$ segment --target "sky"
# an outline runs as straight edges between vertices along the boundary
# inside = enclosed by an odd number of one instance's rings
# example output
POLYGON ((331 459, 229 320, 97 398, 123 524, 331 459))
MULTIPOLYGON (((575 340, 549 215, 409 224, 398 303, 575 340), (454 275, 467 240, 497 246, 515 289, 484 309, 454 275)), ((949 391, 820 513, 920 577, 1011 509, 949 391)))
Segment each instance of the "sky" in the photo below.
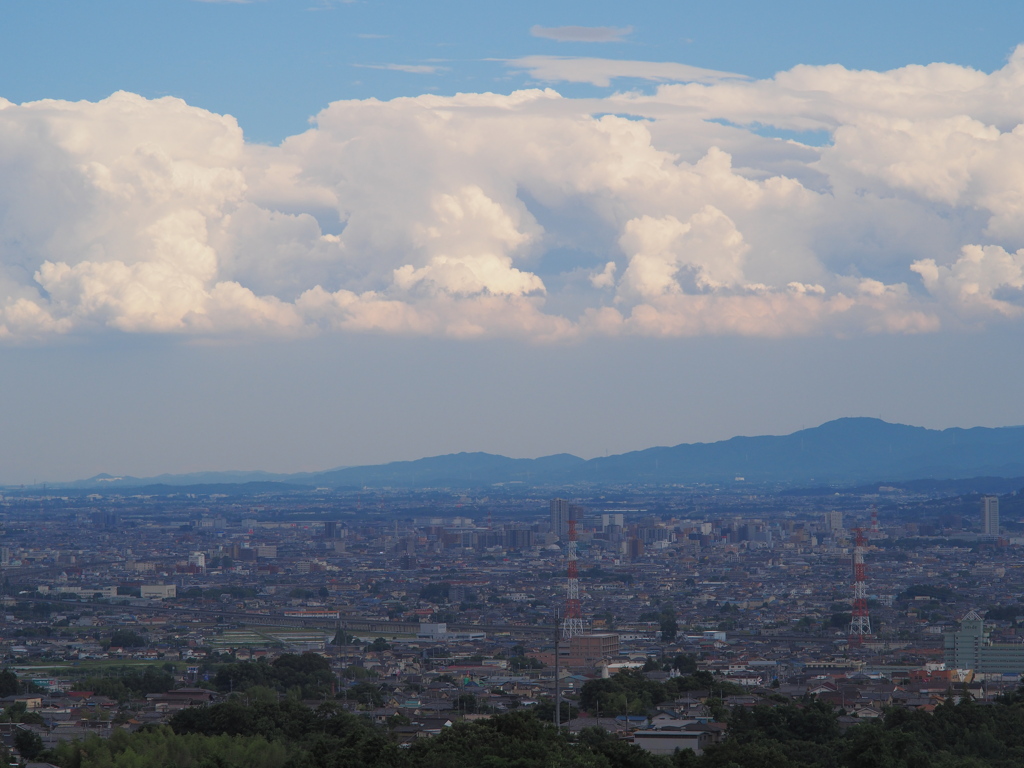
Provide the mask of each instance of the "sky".
POLYGON ((1024 5, 1006 2, 721 2, 357 2, 257 0, 251 2, 6 0, 0 14, 0 209, 0 483, 59 482, 103 473, 139 475, 221 469, 303 471, 479 450, 520 457, 570 452, 584 457, 747 434, 782 434, 844 416, 871 416, 934 428, 1024 424, 1020 344, 1024 309, 1024 52, 1024 5))

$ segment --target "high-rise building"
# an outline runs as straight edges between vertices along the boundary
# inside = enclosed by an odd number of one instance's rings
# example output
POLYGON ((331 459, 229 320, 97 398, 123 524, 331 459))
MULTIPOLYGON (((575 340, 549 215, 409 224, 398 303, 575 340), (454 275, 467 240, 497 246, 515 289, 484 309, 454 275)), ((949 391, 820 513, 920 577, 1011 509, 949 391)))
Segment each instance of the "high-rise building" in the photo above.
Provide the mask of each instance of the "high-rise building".
POLYGON ((502 544, 508 549, 517 550, 531 548, 534 544, 534 532, 528 529, 514 528, 508 528, 502 532, 502 544))
POLYGON ((982 498, 981 519, 981 524, 982 534, 988 536, 998 536, 1000 528, 999 523, 999 500, 997 496, 985 496, 982 498))
POLYGON ((645 549, 643 540, 634 536, 626 542, 626 552, 627 556, 631 561, 635 561, 639 559, 643 556, 645 549))
POLYGON ((824 513, 824 517, 825 527, 827 531, 833 534, 839 533, 843 531, 842 511, 833 510, 824 513))
POLYGON ((550 501, 551 529, 560 539, 566 540, 568 533, 568 524, 570 520, 574 520, 578 522, 582 522, 583 514, 583 510, 580 506, 570 503, 567 499, 555 498, 550 501))
POLYGON ((118 519, 116 514, 110 511, 97 511, 91 513, 91 519, 94 526, 103 529, 111 529, 117 527, 118 519))
POLYGON ((620 528, 624 527, 624 515, 621 513, 612 513, 610 514, 602 514, 602 528, 606 530, 613 526, 620 528))
POLYGON ((569 517, 569 504, 568 500, 560 498, 555 498, 550 501, 551 530, 561 538, 567 530, 567 525, 569 517))

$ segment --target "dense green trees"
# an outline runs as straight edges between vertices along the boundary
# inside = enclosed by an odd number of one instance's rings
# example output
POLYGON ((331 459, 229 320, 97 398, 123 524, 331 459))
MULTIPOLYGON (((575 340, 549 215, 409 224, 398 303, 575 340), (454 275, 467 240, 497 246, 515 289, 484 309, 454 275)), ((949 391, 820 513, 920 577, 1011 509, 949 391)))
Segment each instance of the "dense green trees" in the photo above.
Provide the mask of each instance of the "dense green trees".
POLYGON ((938 706, 933 713, 897 708, 888 709, 884 717, 853 726, 844 734, 840 733, 838 715, 829 705, 813 701, 734 709, 729 716, 729 737, 723 744, 710 748, 704 756, 694 762, 695 768, 729 768, 735 765, 770 768, 1006 768, 1024 764, 1024 697, 1013 696, 994 704, 979 704, 967 699, 958 704, 948 701, 938 706))
POLYGON ((447 603, 451 584, 447 582, 440 583, 433 583, 424 585, 420 591, 419 599, 426 602, 439 603, 447 603))
POLYGON ((30 711, 24 701, 16 701, 11 704, 0 713, 0 722, 5 723, 22 723, 43 724, 44 720, 38 712, 34 711, 30 711))
POLYGON ((230 663, 219 668, 212 682, 221 692, 242 692, 254 686, 268 687, 282 693, 298 688, 303 698, 325 698, 329 696, 334 678, 329 662, 318 654, 308 652, 301 654, 283 654, 269 664, 265 661, 230 663))
POLYGON ((592 751, 577 749, 551 726, 546 725, 528 714, 517 713, 474 723, 459 723, 432 738, 418 741, 408 750, 408 765, 418 768, 452 768, 456 766, 498 768, 584 768, 609 765, 596 760, 592 751))
POLYGON ((678 629, 674 608, 670 606, 662 611, 659 618, 659 622, 662 641, 666 643, 672 642, 675 639, 678 629))
POLYGON ((358 639, 350 633, 339 628, 336 632, 334 637, 331 642, 331 644, 336 646, 347 645, 354 645, 358 643, 358 639))
POLYGON ((639 715, 645 713, 665 700, 667 695, 662 684, 650 681, 642 672, 627 670, 609 678, 588 681, 581 689, 580 706, 589 713, 599 712, 604 715, 639 715))
POLYGON ((674 669, 685 675, 692 675, 698 671, 697 661, 697 657, 691 654, 677 654, 668 664, 668 669, 674 669))
POLYGON ((110 638, 104 645, 108 648, 112 646, 127 648, 133 648, 147 646, 147 639, 142 635, 134 631, 122 628, 114 631, 110 638))
POLYGON ((64 768, 177 768, 184 766, 231 768, 284 768, 292 764, 292 752, 286 744, 268 742, 263 736, 242 737, 227 735, 210 736, 196 734, 178 735, 166 726, 148 729, 132 734, 117 730, 108 740, 93 735, 83 741, 62 743, 54 752, 52 760, 64 768))
POLYGON ((671 604, 666 604, 658 610, 642 613, 639 617, 639 621, 648 621, 657 622, 662 636, 662 640, 666 642, 670 642, 675 639, 678 629, 675 610, 671 604))
POLYGON ((19 729, 15 732, 13 740, 15 747, 23 757, 29 760, 35 759, 43 750, 43 743, 41 737, 32 731, 19 729))
POLYGON ((3 669, 0 673, 0 698, 18 694, 20 687, 20 683, 16 674, 11 669, 3 669))
POLYGON ((1018 616, 1024 615, 1024 605, 1018 604, 1004 606, 992 606, 983 613, 987 621, 1015 621, 1018 616))
POLYGON ((838 715, 831 706, 816 701, 809 701, 798 705, 791 703, 734 708, 728 717, 729 737, 723 744, 710 749, 696 764, 701 768, 729 768, 734 765, 770 768, 795 768, 799 766, 837 766, 836 758, 839 735, 838 715))
MULTIPOLYGON (((650 680, 640 671, 627 670, 608 678, 588 681, 581 689, 580 707, 590 713, 599 712, 603 715, 641 715, 664 702, 675 698, 687 691, 699 690, 712 691, 719 696, 744 693, 742 688, 734 683, 718 681, 709 672, 696 672, 671 679, 663 683, 650 680)), ((681 656, 676 658, 681 666, 689 666, 685 657, 681 656)))
POLYGON ((955 600, 955 594, 952 588, 943 586, 938 586, 927 584, 916 584, 910 586, 899 595, 899 599, 904 600, 912 600, 917 597, 929 597, 944 602, 949 602, 955 600))
POLYGON ((882 722, 852 730, 845 750, 846 764, 856 768, 887 768, 891 766, 991 766, 995 768, 1007 768, 1024 764, 1024 704, 1011 698, 997 705, 981 705, 968 699, 956 705, 949 701, 938 706, 933 714, 897 709, 889 710, 882 722))
POLYGON ((542 669, 545 667, 544 663, 535 658, 522 655, 516 655, 508 658, 508 668, 513 671, 537 669, 542 669))
MULTIPOLYGON (((529 711, 542 723, 554 723, 556 705, 553 697, 548 696, 542 699, 536 704, 530 707, 529 711)), ((560 723, 565 723, 574 718, 579 716, 580 712, 579 707, 572 702, 564 699, 561 703, 559 710, 560 723)))
POLYGON ((174 677, 168 669, 149 666, 143 669, 135 668, 125 668, 118 670, 111 670, 110 674, 100 676, 95 675, 79 680, 73 688, 78 691, 90 691, 122 702, 151 693, 162 693, 171 690, 174 684, 174 677))
POLYGON ((52 610, 50 604, 39 602, 18 601, 10 610, 13 615, 18 619, 29 621, 39 621, 45 619, 50 616, 52 610))
MULTIPOLYGON (((343 711, 331 702, 313 710, 294 700, 277 701, 265 696, 247 705, 237 698, 207 707, 186 710, 173 716, 170 727, 148 728, 134 734, 117 731, 108 741, 93 737, 42 755, 65 768, 168 768, 172 766, 284 768, 534 768, 1012 768, 1024 764, 1024 691, 990 704, 943 702, 933 713, 893 708, 877 719, 855 724, 842 733, 838 711, 811 698, 799 702, 769 701, 753 707, 736 707, 728 713, 729 737, 699 757, 686 750, 668 758, 651 755, 599 729, 585 729, 575 738, 545 722, 526 709, 480 721, 459 722, 430 738, 416 740, 408 748, 400 748, 386 728, 374 726, 369 720, 343 711)), ((609 680, 593 681, 587 696, 626 693, 627 702, 653 698, 656 690, 645 686, 635 672, 621 679, 621 687, 609 687, 609 680)))
POLYGON ((368 707, 381 707, 384 703, 384 695, 380 686, 371 682, 363 681, 348 689, 346 697, 368 707))
POLYGON ((197 734, 205 736, 225 735, 241 737, 264 737, 273 743, 284 745, 292 755, 292 766, 322 766, 326 768, 386 767, 399 765, 397 748, 384 731, 373 726, 367 720, 342 711, 332 704, 325 704, 314 710, 294 701, 287 700, 279 702, 258 702, 248 707, 234 700, 208 707, 183 710, 171 719, 171 728, 178 734, 197 734))
POLYGON ((294 702, 266 703, 250 706, 230 702, 177 713, 170 727, 150 727, 133 734, 117 731, 107 740, 89 736, 85 741, 62 744, 55 752, 43 754, 64 768, 177 768, 181 766, 235 768, 471 768, 673 768, 673 759, 652 756, 595 728, 574 739, 524 711, 483 721, 458 723, 432 738, 418 740, 405 750, 398 747, 384 729, 328 705, 312 710, 294 702))

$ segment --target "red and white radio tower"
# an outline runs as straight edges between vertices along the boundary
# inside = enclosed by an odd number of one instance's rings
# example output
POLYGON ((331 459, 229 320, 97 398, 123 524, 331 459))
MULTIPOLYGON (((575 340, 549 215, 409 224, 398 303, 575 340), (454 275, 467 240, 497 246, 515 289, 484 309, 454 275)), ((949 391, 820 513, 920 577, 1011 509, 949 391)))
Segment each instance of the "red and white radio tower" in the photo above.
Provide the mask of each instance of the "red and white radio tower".
POLYGON ((568 568, 567 591, 562 629, 562 637, 567 640, 573 637, 583 634, 583 627, 582 610, 579 595, 579 582, 576 549, 577 536, 575 519, 567 520, 568 528, 568 568))
POLYGON ((866 539, 863 528, 852 529, 855 535, 855 544, 853 552, 854 588, 854 597, 851 622, 849 633, 849 641, 851 645, 858 645, 862 643, 864 638, 871 635, 871 626, 867 603, 866 570, 864 562, 864 550, 866 543, 866 539))
POLYGON ((873 504, 871 510, 871 522, 870 537, 874 539, 880 538, 881 534, 878 519, 878 509, 876 504, 873 504))

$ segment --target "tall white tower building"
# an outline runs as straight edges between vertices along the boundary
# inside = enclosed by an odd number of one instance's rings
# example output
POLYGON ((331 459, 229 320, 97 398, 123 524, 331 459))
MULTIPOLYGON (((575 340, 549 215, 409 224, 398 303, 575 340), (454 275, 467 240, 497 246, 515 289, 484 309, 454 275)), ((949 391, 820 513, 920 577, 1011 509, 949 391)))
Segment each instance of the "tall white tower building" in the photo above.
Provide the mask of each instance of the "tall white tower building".
POLYGON ((551 529, 560 538, 564 539, 568 533, 568 524, 570 517, 570 505, 568 500, 560 498, 554 498, 550 502, 551 529))
POLYGON ((190 566, 196 566, 201 573, 206 573, 206 567, 205 552, 194 552, 190 554, 188 562, 190 566))
POLYGON ((999 523, 999 500, 997 496, 984 496, 982 499, 981 519, 982 527, 982 534, 988 536, 998 536, 1000 528, 999 523))

